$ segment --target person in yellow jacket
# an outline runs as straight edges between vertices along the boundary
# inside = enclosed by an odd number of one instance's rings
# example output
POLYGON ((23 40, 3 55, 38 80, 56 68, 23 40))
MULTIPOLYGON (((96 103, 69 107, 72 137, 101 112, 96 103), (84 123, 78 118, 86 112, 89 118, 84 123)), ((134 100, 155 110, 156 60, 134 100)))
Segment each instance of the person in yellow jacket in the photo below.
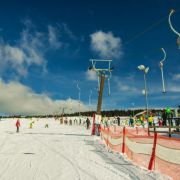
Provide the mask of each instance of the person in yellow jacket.
POLYGON ((32 129, 33 127, 33 125, 34 121, 32 121, 31 123, 30 121, 29 128, 32 129))
POLYGON ((153 115, 151 113, 148 119, 149 126, 152 126, 153 120, 153 115))
POLYGON ((141 124, 143 127, 144 129, 145 124, 144 120, 145 122, 145 118, 142 114, 140 118, 141 124))

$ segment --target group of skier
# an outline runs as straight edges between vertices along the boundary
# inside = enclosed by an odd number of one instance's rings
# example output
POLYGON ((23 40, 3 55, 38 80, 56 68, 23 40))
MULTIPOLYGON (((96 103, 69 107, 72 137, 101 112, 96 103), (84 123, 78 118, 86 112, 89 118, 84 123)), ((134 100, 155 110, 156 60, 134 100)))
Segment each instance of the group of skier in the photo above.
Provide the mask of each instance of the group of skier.
MULTIPOLYGON (((20 121, 18 118, 15 124, 16 128, 16 129, 17 134, 19 131, 20 125, 21 127, 20 121)), ((84 122, 86 125, 86 129, 89 129, 91 124, 90 120, 89 119, 88 117, 85 122, 84 120, 84 122)), ((29 128, 32 129, 33 128, 33 124, 36 122, 32 121, 29 123, 29 128)), ((47 122, 45 125, 45 128, 48 128, 49 126, 47 122)), ((69 125, 72 125, 72 121, 70 118, 69 125)), ((80 122, 79 125, 81 125, 81 120, 78 122, 80 122)), ((67 124, 66 120, 65 123, 66 124, 67 124)))

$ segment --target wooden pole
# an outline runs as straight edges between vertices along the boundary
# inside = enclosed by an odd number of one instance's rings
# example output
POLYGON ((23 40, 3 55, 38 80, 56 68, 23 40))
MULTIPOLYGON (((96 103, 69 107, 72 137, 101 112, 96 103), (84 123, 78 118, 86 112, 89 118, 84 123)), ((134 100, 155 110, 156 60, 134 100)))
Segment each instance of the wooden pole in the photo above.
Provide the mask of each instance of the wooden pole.
POLYGON ((100 77, 100 86, 98 100, 97 110, 97 114, 100 115, 101 113, 102 100, 103 94, 104 85, 105 79, 105 75, 101 74, 100 77))
POLYGON ((124 125, 123 130, 123 136, 122 149, 122 153, 125 153, 125 141, 126 129, 124 125))

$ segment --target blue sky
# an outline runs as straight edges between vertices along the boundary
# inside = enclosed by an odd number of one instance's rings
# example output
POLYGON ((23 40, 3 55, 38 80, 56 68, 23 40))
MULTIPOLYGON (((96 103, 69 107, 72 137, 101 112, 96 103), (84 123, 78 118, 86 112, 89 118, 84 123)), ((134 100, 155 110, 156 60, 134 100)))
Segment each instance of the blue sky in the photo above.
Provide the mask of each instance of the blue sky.
POLYGON ((92 106, 95 110, 97 102, 97 77, 93 74, 87 71, 89 64, 89 59, 94 58, 113 59, 113 63, 115 68, 111 80, 111 95, 108 97, 108 87, 106 82, 104 92, 103 109, 113 109, 132 108, 132 103, 135 103, 135 107, 145 107, 145 102, 142 90, 144 86, 143 79, 143 74, 137 68, 141 63, 150 68, 147 78, 148 94, 149 107, 157 107, 176 106, 180 104, 180 51, 176 45, 177 37, 171 30, 168 24, 168 16, 170 9, 174 8, 177 12, 172 17, 172 21, 175 28, 180 31, 180 1, 176 0, 154 0, 140 1, 136 0, 132 1, 128 0, 124 1, 112 0, 88 0, 84 1, 76 0, 42 1, 24 0, 4 1, 2 0, 0 4, 0 73, 1 79, 0 98, 0 111, 6 113, 38 113, 57 112, 61 106, 68 106, 69 111, 78 111, 78 90, 75 81, 78 80, 81 91, 81 109, 87 111, 88 107, 90 90, 92 90, 92 106), (162 47, 167 51, 167 58, 164 65, 164 70, 167 93, 162 95, 162 87, 159 61, 164 57, 160 49, 162 47))

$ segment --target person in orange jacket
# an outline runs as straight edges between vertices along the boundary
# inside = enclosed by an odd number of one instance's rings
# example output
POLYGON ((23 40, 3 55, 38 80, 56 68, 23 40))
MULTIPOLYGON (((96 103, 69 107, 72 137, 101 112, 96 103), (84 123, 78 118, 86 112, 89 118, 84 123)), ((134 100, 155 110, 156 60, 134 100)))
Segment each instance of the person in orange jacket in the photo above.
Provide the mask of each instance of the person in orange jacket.
POLYGON ((16 126, 17 130, 16 132, 19 132, 20 123, 19 118, 16 122, 16 126))

